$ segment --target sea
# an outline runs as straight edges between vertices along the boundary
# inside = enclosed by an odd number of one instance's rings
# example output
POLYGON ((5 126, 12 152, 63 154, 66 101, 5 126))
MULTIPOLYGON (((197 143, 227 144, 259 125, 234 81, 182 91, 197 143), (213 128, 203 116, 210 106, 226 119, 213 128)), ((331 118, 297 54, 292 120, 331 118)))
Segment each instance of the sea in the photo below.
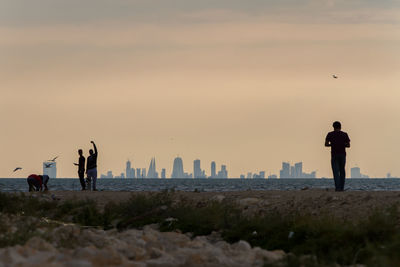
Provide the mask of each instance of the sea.
MULTIPOLYGON (((234 191, 257 190, 291 190, 314 189, 323 189, 334 188, 334 184, 333 179, 236 179, 136 179, 107 179, 103 178, 97 180, 97 189, 100 191, 164 191, 169 190, 195 192, 211 192, 234 191)), ((400 179, 379 178, 371 179, 356 179, 352 178, 346 180, 345 190, 368 191, 400 191, 400 179)), ((0 192, 22 192, 28 190, 28 186, 25 178, 0 178, 0 192)), ((49 181, 48 186, 50 190, 69 190, 76 191, 80 190, 80 183, 78 178, 54 178, 49 181)))

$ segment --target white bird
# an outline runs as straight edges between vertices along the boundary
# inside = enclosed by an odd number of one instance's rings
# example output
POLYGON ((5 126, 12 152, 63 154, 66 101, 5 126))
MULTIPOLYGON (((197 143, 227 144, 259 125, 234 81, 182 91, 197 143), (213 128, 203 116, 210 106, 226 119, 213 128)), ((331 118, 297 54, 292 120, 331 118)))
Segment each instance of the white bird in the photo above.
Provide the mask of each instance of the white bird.
POLYGON ((13 172, 15 172, 19 170, 23 170, 22 169, 21 167, 18 167, 14 169, 13 172))
POLYGON ((338 76, 334 74, 331 76, 335 79, 338 79, 338 76))
POLYGON ((55 162, 58 157, 57 155, 55 158, 48 160, 49 161, 55 162))

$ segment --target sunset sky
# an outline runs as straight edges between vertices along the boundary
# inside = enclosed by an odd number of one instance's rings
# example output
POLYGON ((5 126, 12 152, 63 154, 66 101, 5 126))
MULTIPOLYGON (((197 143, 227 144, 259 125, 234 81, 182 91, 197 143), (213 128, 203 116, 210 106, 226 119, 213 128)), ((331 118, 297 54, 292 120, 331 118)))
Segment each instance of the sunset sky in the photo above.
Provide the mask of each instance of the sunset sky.
POLYGON ((128 157, 134 167, 148 168, 152 156, 156 157, 157 169, 166 168, 170 177, 174 156, 182 156, 185 171, 193 172, 193 159, 202 159, 201 166, 209 174, 211 161, 227 165, 229 177, 237 177, 243 173, 265 170, 267 174, 279 174, 282 161, 302 162, 307 173, 316 170, 318 176, 331 177, 329 149, 324 147, 324 139, 334 120, 339 120, 350 137, 352 146, 348 151, 347 167, 360 166, 361 172, 374 177, 383 177, 388 172, 400 177, 400 4, 399 0, 282 0, 278 1, 258 0, 131 0, 0 0, 0 78, 1 84, 0 113, 0 177, 26 177, 32 173, 41 173, 43 161, 58 155, 58 177, 77 177, 77 169, 72 163, 78 161, 77 149, 82 148, 86 157, 93 139, 99 150, 98 167, 100 174, 110 170, 119 175, 125 168, 128 157), (12 170, 19 165, 24 168, 14 175, 12 170), (338 75, 340 79, 333 79, 332 74, 338 75))

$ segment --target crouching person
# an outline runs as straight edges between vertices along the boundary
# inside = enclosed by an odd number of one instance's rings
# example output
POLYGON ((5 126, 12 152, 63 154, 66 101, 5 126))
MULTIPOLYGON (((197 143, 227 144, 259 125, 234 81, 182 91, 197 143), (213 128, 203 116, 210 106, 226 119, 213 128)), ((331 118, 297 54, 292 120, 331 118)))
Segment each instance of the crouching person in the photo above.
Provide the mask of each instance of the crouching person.
POLYGON ((47 191, 48 189, 47 184, 49 180, 49 176, 47 175, 40 175, 32 174, 28 176, 27 181, 29 188, 29 192, 34 191, 47 191))

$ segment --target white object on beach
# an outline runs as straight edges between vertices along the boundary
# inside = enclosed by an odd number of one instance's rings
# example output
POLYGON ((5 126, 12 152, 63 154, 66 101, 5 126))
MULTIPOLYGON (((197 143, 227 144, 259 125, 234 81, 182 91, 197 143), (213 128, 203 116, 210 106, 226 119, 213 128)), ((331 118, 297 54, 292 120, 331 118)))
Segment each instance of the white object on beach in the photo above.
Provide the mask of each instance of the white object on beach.
POLYGON ((290 239, 294 236, 294 232, 292 231, 290 231, 288 237, 288 239, 290 239))

